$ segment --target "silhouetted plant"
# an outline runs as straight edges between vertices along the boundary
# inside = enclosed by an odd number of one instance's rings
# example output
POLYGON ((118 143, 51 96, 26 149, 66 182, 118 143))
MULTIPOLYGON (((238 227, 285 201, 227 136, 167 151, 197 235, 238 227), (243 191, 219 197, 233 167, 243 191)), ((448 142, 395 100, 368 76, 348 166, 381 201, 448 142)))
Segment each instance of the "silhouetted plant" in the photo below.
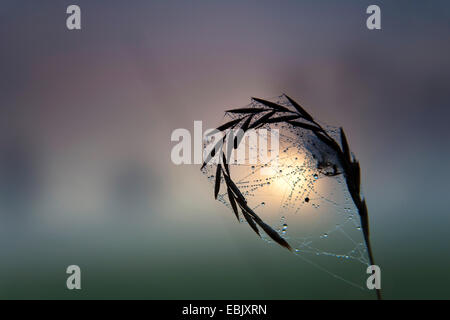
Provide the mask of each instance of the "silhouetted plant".
MULTIPOLYGON (((370 264, 375 265, 369 237, 369 223, 367 206, 360 190, 360 164, 351 153, 343 128, 340 128, 340 144, 334 139, 329 134, 302 106, 288 96, 284 95, 294 109, 281 105, 277 103, 257 98, 251 99, 264 106, 263 108, 251 107, 227 110, 227 113, 238 115, 238 117, 218 127, 215 132, 223 132, 230 129, 241 129, 244 133, 249 130, 259 128, 267 124, 283 123, 310 131, 321 141, 334 151, 342 167, 342 172, 335 171, 326 175, 332 176, 341 174, 344 176, 347 187, 360 218, 362 231, 367 249, 370 264), (259 119, 255 119, 255 115, 259 115, 259 119)), ((220 190, 222 175, 225 181, 229 202, 239 222, 239 207, 243 216, 253 230, 260 236, 259 226, 268 236, 280 245, 292 251, 290 244, 271 227, 264 222, 248 205, 246 199, 232 179, 228 162, 232 150, 238 148, 243 136, 232 136, 233 141, 228 141, 229 147, 226 155, 222 148, 226 145, 228 136, 224 135, 223 139, 219 140, 206 158, 201 168, 202 170, 219 151, 221 160, 217 165, 215 179, 214 195, 216 200, 220 190)), ((381 290, 376 290, 378 299, 381 299, 381 290)))

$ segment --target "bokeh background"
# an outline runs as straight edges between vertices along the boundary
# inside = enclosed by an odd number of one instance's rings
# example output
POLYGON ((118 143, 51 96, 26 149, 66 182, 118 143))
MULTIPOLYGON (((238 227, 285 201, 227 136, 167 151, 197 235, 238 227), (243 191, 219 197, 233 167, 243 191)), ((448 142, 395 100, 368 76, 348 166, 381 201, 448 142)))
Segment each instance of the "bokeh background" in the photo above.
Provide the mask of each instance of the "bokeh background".
POLYGON ((345 128, 351 147, 362 164, 363 188, 369 207, 372 243, 377 263, 381 266, 384 297, 389 299, 448 298, 450 258, 449 213, 448 127, 450 94, 450 5, 448 1, 232 1, 40 1, 1 1, 0 12, 0 298, 63 298, 240 299, 373 299, 374 293, 356 289, 295 257, 287 251, 258 239, 247 226, 237 224, 231 212, 213 199, 211 187, 196 165, 175 166, 170 160, 171 132, 177 128, 193 129, 193 120, 202 120, 209 128, 221 123, 225 108, 246 105, 251 96, 272 97, 285 92, 299 101, 321 121, 345 128), (78 4, 82 12, 82 31, 67 31, 65 23, 67 5, 78 4), (377 3, 382 9, 382 31, 369 31, 366 27, 366 7, 377 3), (82 291, 66 290, 66 266, 78 264, 82 271, 82 291))

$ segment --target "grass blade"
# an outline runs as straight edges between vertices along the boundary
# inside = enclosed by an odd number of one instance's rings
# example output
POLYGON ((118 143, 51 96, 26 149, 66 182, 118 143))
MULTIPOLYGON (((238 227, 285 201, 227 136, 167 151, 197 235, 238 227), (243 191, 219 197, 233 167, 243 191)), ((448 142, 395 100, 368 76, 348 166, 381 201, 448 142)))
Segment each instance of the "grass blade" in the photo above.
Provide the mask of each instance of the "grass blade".
POLYGON ((288 100, 301 115, 306 119, 310 121, 314 121, 311 115, 305 110, 295 101, 285 94, 284 95, 288 100))
POLYGON ((255 114, 251 114, 244 123, 241 128, 245 133, 249 128, 250 124, 250 123, 254 115, 255 114))
POLYGON ((358 161, 354 161, 353 163, 352 161, 351 167, 353 172, 353 176, 355 187, 356 190, 360 190, 360 184, 361 180, 360 175, 361 177, 360 170, 360 166, 358 161))
POLYGON ((274 110, 276 110, 280 112, 293 112, 287 108, 276 103, 261 99, 252 97, 252 99, 260 103, 269 107, 274 110))
POLYGON ((257 127, 262 124, 265 124, 268 119, 273 116, 276 112, 277 111, 271 111, 271 112, 264 115, 258 119, 254 122, 253 123, 250 127, 252 129, 257 127))
POLYGON ((350 150, 344 131, 342 127, 340 129, 340 133, 342 146, 342 150, 344 154, 345 158, 348 162, 351 162, 350 150))
POLYGON ((323 142, 327 145, 334 150, 339 153, 341 153, 341 151, 339 145, 333 140, 332 140, 323 134, 322 131, 313 131, 314 134, 323 142))
POLYGON ((236 202, 235 197, 230 188, 228 186, 227 188, 227 192, 230 204, 231 204, 233 211, 235 214, 238 221, 239 222, 240 222, 238 210, 236 202))
POLYGON ((267 119, 265 123, 273 123, 284 122, 292 120, 295 120, 301 117, 297 115, 291 115, 289 116, 284 116, 268 119, 267 119))
POLYGON ((234 149, 237 149, 239 145, 243 139, 245 135, 245 132, 249 129, 250 123, 252 119, 254 114, 251 114, 246 120, 243 124, 241 128, 242 130, 242 132, 238 132, 238 133, 234 138, 234 149))
MULTIPOLYGON (((251 216, 254 220, 265 232, 268 236, 280 245, 286 248, 291 251, 292 251, 292 247, 288 244, 286 240, 281 237, 275 230, 261 220, 257 214, 244 202, 243 204, 240 204, 242 211, 245 217, 245 213, 251 215, 251 216)), ((253 227, 252 228, 255 230, 253 227)))
POLYGON ((222 160, 225 170, 228 175, 230 175, 230 172, 228 162, 225 156, 225 153, 222 153, 222 160))
POLYGON ((204 162, 203 162, 202 166, 200 170, 204 170, 203 169, 215 155, 216 154, 216 150, 220 151, 222 148, 223 144, 225 140, 225 136, 222 140, 218 141, 216 145, 214 146, 212 150, 208 155, 204 162))
POLYGON ((243 119, 244 118, 239 118, 230 121, 218 127, 210 132, 209 132, 207 136, 209 136, 225 130, 229 128, 233 127, 243 119))
POLYGON ((215 185, 214 194, 216 201, 217 199, 217 197, 220 190, 221 174, 222 170, 220 162, 217 166, 216 173, 215 185))
POLYGON ((233 181, 231 180, 229 176, 225 175, 224 176, 225 180, 228 187, 232 189, 234 193, 237 197, 237 199, 236 199, 238 202, 246 204, 246 202, 245 198, 240 191, 233 181))
POLYGON ((273 229, 268 225, 265 223, 260 219, 255 219, 256 223, 262 228, 267 235, 280 245, 286 248, 291 251, 292 251, 292 248, 285 239, 284 239, 273 229))
POLYGON ((231 113, 241 114, 258 113, 266 111, 270 111, 270 109, 260 108, 238 108, 240 109, 236 109, 226 110, 226 112, 231 113))
POLYGON ((365 238, 368 239, 369 237, 369 225, 368 218, 367 207, 364 199, 361 202, 361 207, 360 205, 359 212, 361 221, 361 225, 363 232, 365 238))
POLYGON ((252 229, 260 236, 260 234, 256 224, 253 219, 245 209, 241 208, 242 210, 242 212, 246 220, 252 229))

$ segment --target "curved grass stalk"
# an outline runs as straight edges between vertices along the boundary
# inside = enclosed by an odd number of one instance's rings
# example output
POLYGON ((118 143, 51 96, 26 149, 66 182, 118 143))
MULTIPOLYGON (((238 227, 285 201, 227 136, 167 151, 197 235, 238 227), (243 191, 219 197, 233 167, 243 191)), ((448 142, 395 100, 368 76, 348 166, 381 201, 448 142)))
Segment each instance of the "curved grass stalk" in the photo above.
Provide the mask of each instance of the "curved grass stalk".
MULTIPOLYGON (((226 111, 241 116, 218 127, 215 131, 224 131, 238 127, 244 132, 250 129, 254 129, 270 123, 286 123, 312 132, 315 136, 329 147, 336 153, 344 171, 336 174, 343 174, 349 192, 358 212, 370 264, 375 264, 369 236, 369 223, 367 206, 360 189, 360 164, 351 153, 343 128, 340 128, 340 144, 333 139, 311 115, 295 101, 286 95, 284 95, 295 110, 291 109, 273 102, 257 98, 251 98, 255 101, 265 106, 264 108, 243 108, 226 111), (258 119, 254 121, 254 115, 266 113, 258 119)), ((207 157, 201 169, 219 152, 222 154, 221 161, 217 166, 215 188, 214 193, 216 200, 220 189, 221 176, 223 176, 226 184, 229 201, 236 216, 239 220, 238 205, 245 219, 253 230, 260 236, 258 226, 263 229, 265 233, 280 245, 292 251, 292 248, 287 241, 268 225, 260 219, 258 215, 247 205, 247 201, 231 178, 230 170, 226 156, 223 148, 227 135, 216 146, 207 157)), ((238 147, 241 140, 234 136, 234 150, 238 147)), ((382 298, 380 289, 376 289, 377 299, 382 298)))

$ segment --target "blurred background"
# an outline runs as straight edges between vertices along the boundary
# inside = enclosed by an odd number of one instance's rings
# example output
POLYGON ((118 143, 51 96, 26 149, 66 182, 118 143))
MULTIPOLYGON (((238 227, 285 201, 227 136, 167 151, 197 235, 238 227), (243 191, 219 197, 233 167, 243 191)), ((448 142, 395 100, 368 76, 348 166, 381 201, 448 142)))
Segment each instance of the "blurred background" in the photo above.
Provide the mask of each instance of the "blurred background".
POLYGON ((246 225, 238 225, 230 210, 214 200, 211 185, 200 172, 200 165, 174 165, 170 159, 172 131, 177 128, 193 129, 193 120, 202 120, 208 129, 223 122, 223 110, 248 104, 250 96, 271 97, 287 93, 323 122, 345 128, 350 145, 362 165, 362 184, 369 208, 373 251, 382 271, 382 288, 386 299, 449 298, 450 268, 449 204, 448 131, 450 92, 450 5, 448 1, 203 1, 1 1, 0 10, 0 298, 63 298, 238 299, 374 299, 374 293, 354 288, 279 248, 258 239, 246 225), (72 3, 81 6, 82 31, 69 31, 66 27, 66 7, 72 3), (66 290, 66 268, 73 263, 82 269, 82 290, 66 290), (366 8, 373 3, 381 7, 382 31, 368 31, 366 8))

